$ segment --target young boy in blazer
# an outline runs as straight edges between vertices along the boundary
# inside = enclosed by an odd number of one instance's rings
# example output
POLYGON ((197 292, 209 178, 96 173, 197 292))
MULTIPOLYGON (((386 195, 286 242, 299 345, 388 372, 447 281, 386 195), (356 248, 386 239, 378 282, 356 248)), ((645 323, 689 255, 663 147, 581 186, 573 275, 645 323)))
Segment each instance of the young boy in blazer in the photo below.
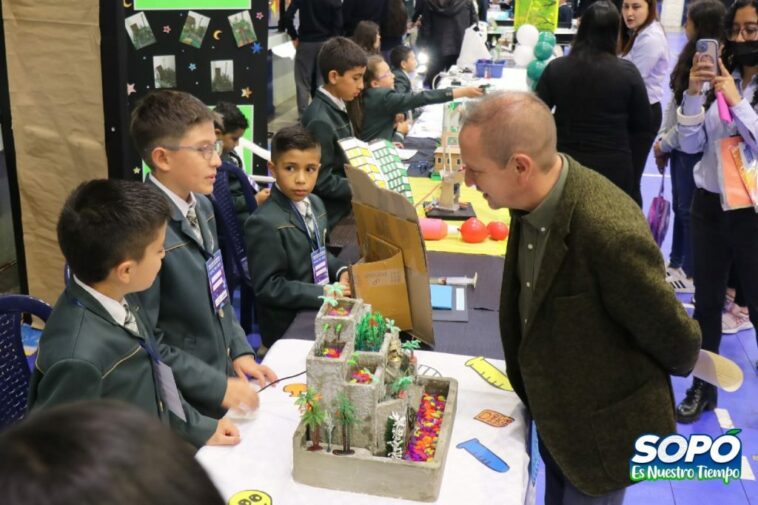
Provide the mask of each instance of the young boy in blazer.
POLYGON ((190 94, 171 90, 160 90, 146 96, 133 111, 130 131, 136 147, 152 170, 146 182, 160 189, 171 209, 164 245, 166 254, 161 271, 155 283, 140 296, 151 321, 157 328, 157 338, 165 347, 165 360, 173 369, 179 385, 190 403, 207 416, 220 417, 231 407, 256 408, 258 403, 257 393, 249 386, 248 377, 256 378, 262 386, 268 381, 276 380, 276 375, 267 367, 256 363, 253 352, 236 318, 225 282, 212 205, 205 195, 212 192, 222 147, 214 131, 214 115, 205 104, 190 94))
POLYGON ((312 192, 318 178, 320 161, 320 149, 318 141, 301 125, 282 128, 273 138, 269 169, 276 180, 270 199, 255 211, 244 224, 249 266, 254 286, 256 305, 263 344, 269 347, 285 332, 299 310, 311 310, 320 308, 324 284, 336 280, 345 285, 345 294, 349 294, 349 275, 346 265, 325 250, 325 239, 328 228, 326 210, 321 199, 312 192))
POLYGON ((83 184, 73 192, 64 205, 58 224, 58 237, 61 249, 73 275, 47 323, 40 340, 38 359, 31 379, 29 401, 30 411, 61 404, 94 399, 115 399, 134 405, 170 425, 186 439, 198 447, 207 444, 233 444, 239 441, 238 429, 226 419, 218 421, 201 415, 183 400, 174 382, 171 370, 161 361, 159 347, 135 293, 149 287, 157 276, 164 253, 163 245, 169 213, 167 204, 157 189, 139 183, 113 180, 95 180, 83 184))

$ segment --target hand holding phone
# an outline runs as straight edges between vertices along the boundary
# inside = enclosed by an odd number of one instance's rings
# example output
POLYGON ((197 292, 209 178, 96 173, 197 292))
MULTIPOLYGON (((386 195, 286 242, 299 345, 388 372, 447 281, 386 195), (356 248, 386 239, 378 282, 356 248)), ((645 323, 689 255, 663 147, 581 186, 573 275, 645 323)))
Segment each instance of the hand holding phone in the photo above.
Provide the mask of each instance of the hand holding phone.
POLYGON ((719 73, 719 47, 718 42, 714 39, 698 39, 696 42, 696 53, 693 59, 693 63, 690 71, 688 91, 688 95, 696 95, 709 90, 713 79, 719 73))

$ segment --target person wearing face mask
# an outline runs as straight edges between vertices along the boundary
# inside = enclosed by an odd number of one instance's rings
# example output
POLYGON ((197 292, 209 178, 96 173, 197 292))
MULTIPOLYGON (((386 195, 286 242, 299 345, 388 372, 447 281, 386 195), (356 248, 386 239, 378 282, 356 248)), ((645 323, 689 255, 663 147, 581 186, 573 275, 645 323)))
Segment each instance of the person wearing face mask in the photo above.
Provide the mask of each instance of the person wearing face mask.
MULTIPOLYGON (((717 66, 696 54, 689 76, 689 85, 677 114, 678 139, 682 151, 690 153, 703 152, 702 160, 694 168, 695 191, 691 211, 692 240, 694 260, 694 281, 697 297, 694 316, 700 326, 703 336, 702 348, 718 353, 722 331, 722 310, 730 268, 736 268, 751 322, 758 325, 758 216, 753 208, 726 211, 722 208, 718 153, 721 140, 738 134, 753 157, 758 155, 758 115, 756 111, 758 97, 756 93, 758 69, 758 0, 737 0, 726 13, 725 26, 728 38, 717 66), (722 93, 733 119, 730 123, 721 120, 714 92, 722 93), (704 94, 704 83, 710 83, 711 90, 704 94)), ((716 387, 695 378, 683 401, 677 406, 677 421, 688 424, 699 419, 703 411, 715 409, 717 402, 716 387)))
POLYGON ((622 16, 626 30, 621 30, 619 46, 619 56, 635 64, 641 75, 645 84, 651 111, 651 121, 649 129, 647 148, 635 154, 634 167, 637 193, 633 198, 642 206, 642 201, 639 189, 641 178, 649 152, 658 133, 662 120, 661 102, 668 71, 669 52, 668 43, 662 27, 657 18, 657 4, 655 0, 624 0, 622 6, 622 16))

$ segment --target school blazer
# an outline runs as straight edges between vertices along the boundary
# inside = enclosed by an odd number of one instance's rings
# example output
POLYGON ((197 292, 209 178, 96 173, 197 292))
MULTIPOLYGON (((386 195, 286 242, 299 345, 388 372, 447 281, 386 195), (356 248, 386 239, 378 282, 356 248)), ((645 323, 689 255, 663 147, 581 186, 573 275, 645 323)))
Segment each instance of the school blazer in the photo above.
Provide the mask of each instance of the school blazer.
POLYGON ((161 395, 146 346, 158 350, 159 346, 153 337, 137 297, 129 294, 126 299, 137 321, 141 336, 133 333, 115 321, 99 302, 72 280, 58 300, 41 336, 37 361, 30 381, 29 410, 34 411, 61 404, 94 399, 111 399, 123 401, 137 407, 158 418, 195 446, 202 447, 215 430, 217 421, 200 414, 182 399, 186 423, 169 411, 161 395))
POLYGON ((667 434, 675 432, 674 402, 669 375, 687 376, 695 365, 701 342, 699 327, 686 313, 665 280, 665 269, 661 254, 636 203, 607 179, 570 158, 568 178, 551 227, 529 314, 521 315, 518 310, 519 284, 517 267, 522 213, 512 212, 511 230, 506 252, 500 307, 500 325, 508 376, 515 392, 524 401, 537 425, 539 435, 569 481, 587 495, 601 495, 629 485, 629 463, 636 438, 646 433, 667 434), (522 333, 520 317, 528 320, 522 333))
POLYGON ((368 141, 380 139, 392 140, 395 122, 395 115, 412 109, 430 104, 447 102, 453 99, 451 88, 408 93, 399 93, 392 89, 384 88, 371 88, 364 91, 363 106, 363 127, 361 133, 361 139, 368 141))
POLYGON ((410 79, 403 70, 398 68, 398 69, 393 70, 394 77, 395 75, 394 88, 395 92, 400 93, 409 93, 413 91, 410 79))
POLYGON ((224 414, 220 405, 226 391, 227 378, 234 375, 232 360, 240 356, 253 353, 228 298, 218 313, 214 309, 209 287, 206 262, 219 248, 213 210, 210 202, 204 195, 194 194, 197 201, 196 212, 204 241, 204 246, 198 241, 186 219, 165 193, 171 212, 164 244, 166 254, 159 274, 151 288, 138 294, 151 324, 156 328, 156 336, 161 345, 162 358, 172 367, 178 384, 188 401, 204 414, 219 417, 224 414))
MULTIPOLYGON (((302 221, 298 217, 290 200, 274 185, 270 198, 249 217, 245 224, 245 237, 248 254, 248 265, 252 278, 259 324, 263 341, 268 347, 286 331, 299 310, 317 310, 323 302, 317 298, 323 295, 323 287, 314 284, 310 254, 311 244, 302 221)), ((327 220, 325 207, 319 197, 310 194, 311 209, 316 218, 322 245, 327 231, 327 220)), ((336 272, 346 264, 327 252, 327 262, 331 282, 336 280, 336 272)))
POLYGON ((344 167, 349 161, 337 142, 341 139, 355 136, 347 113, 339 109, 335 103, 319 89, 302 115, 302 125, 311 132, 321 146, 321 164, 316 185, 312 193, 321 198, 327 211, 329 228, 333 228, 341 219, 350 214, 352 194, 345 172, 344 167))

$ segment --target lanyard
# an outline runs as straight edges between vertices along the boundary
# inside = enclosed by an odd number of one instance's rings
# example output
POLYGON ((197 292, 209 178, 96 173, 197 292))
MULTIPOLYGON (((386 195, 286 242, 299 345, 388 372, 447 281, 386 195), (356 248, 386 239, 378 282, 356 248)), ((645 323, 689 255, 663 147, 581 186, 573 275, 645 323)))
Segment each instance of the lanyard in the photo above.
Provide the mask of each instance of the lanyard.
POLYGON ((314 246, 313 240, 310 235, 310 231, 305 221, 304 217, 297 208, 291 200, 290 202, 291 206, 297 216, 298 220, 309 239, 309 242, 312 250, 315 250, 321 249, 320 235, 317 220, 313 213, 312 206, 310 203, 313 220, 314 228, 315 242, 316 248, 314 249, 313 244, 314 246))

